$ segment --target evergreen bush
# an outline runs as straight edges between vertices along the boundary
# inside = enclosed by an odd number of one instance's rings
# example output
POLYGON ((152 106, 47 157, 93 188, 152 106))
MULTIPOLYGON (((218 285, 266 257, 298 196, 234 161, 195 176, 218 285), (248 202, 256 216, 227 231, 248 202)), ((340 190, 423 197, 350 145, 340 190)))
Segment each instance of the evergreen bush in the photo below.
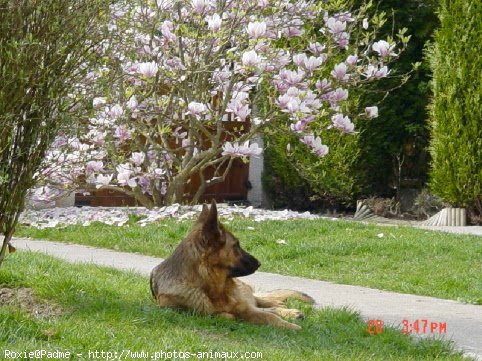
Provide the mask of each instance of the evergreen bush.
POLYGON ((482 72, 482 2, 478 0, 441 0, 439 14, 441 26, 436 33, 434 45, 431 49, 429 57, 433 71, 433 99, 430 109, 431 141, 430 148, 432 159, 430 178, 430 187, 433 193, 449 204, 457 207, 479 205, 480 214, 482 171, 482 72))

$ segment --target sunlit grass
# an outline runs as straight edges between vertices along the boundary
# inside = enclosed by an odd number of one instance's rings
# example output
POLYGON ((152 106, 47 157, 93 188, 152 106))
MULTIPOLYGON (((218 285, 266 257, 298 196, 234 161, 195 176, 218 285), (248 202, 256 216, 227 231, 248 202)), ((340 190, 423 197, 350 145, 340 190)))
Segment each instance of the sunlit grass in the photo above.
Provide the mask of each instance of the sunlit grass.
POLYGON ((293 305, 304 309, 306 320, 297 321, 303 328, 298 332, 225 320, 218 317, 200 317, 184 312, 158 308, 151 298, 147 278, 135 274, 89 265, 71 265, 44 255, 20 251, 8 257, 4 265, 0 269, 0 287, 33 287, 41 300, 59 305, 64 311, 63 315, 47 319, 39 319, 14 306, 0 306, 0 342, 2 353, 6 350, 18 352, 40 349, 48 351, 68 351, 76 355, 74 359, 88 359, 88 351, 121 352, 125 350, 140 352, 180 351, 196 353, 204 351, 233 352, 261 352, 264 360, 434 360, 463 360, 460 354, 454 353, 448 344, 434 340, 417 341, 395 329, 385 328, 380 335, 370 335, 367 331, 367 324, 361 321, 356 313, 347 310, 325 309, 317 311, 300 304, 293 305))
MULTIPOLYGON (((401 292, 438 297, 482 304, 482 237, 435 232, 405 227, 393 227, 369 225, 346 221, 312 220, 270 221, 258 222, 248 219, 237 218, 225 224, 239 238, 244 248, 255 255, 262 263, 260 271, 272 272, 401 292), (278 244, 276 240, 284 240, 287 244, 278 244)), ((132 222, 126 228, 96 224, 87 227, 77 226, 40 230, 24 227, 18 229, 15 235, 83 244, 162 257, 168 256, 189 231, 193 221, 164 220, 159 223, 141 227, 132 222)))

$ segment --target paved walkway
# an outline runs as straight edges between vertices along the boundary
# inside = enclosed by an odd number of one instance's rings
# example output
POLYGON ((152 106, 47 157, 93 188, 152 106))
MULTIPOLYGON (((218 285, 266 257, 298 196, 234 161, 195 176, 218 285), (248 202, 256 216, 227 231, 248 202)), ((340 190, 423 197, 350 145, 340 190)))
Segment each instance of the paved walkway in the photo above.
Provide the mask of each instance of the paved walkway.
MULTIPOLYGON (((385 325, 389 324, 401 327, 402 320, 407 320, 411 323, 417 320, 427 320, 431 322, 445 322, 447 326, 447 333, 443 337, 454 341, 457 348, 461 349, 468 355, 482 361, 482 306, 465 304, 454 301, 385 291, 355 286, 335 284, 327 282, 261 272, 244 278, 260 292, 283 288, 294 289, 307 293, 315 299, 318 307, 328 306, 339 307, 349 307, 359 311, 364 319, 382 319, 385 325)), ((98 265, 113 267, 124 270, 132 270, 147 276, 153 267, 162 261, 158 258, 79 245, 37 240, 21 239, 16 238, 13 243, 18 249, 41 252, 75 263, 94 263, 98 265)))

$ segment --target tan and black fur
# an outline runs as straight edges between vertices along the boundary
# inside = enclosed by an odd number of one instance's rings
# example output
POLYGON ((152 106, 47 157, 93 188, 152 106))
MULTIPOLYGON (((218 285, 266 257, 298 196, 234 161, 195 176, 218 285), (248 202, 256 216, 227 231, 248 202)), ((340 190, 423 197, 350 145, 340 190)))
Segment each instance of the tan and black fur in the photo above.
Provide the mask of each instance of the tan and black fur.
POLYGON ((257 324, 271 325, 296 330, 301 327, 280 318, 299 318, 304 317, 299 310, 286 308, 284 303, 289 297, 312 303, 312 298, 297 291, 285 290, 276 291, 262 295, 254 295, 251 287, 236 278, 254 273, 260 266, 258 260, 241 248, 236 237, 223 226, 218 220, 216 204, 213 200, 210 210, 205 204, 200 216, 190 233, 179 245, 171 256, 153 269, 150 280, 152 294, 160 306, 192 310, 201 315, 219 315, 232 319, 242 320, 257 324))

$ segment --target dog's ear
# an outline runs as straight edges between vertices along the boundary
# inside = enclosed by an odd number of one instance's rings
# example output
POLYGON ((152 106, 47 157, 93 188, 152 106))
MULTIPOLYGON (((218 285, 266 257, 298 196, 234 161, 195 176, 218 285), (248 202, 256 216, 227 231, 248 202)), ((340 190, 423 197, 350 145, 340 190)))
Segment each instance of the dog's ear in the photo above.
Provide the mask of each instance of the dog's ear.
MULTIPOLYGON (((219 227, 217 207, 215 201, 213 200, 210 207, 209 211, 206 216, 203 220, 203 229, 202 227, 203 238, 206 243, 209 244, 215 243, 219 241, 221 235, 219 227)), ((204 208, 203 211, 204 213, 204 208)))
POLYGON ((203 204, 202 210, 199 216, 197 221, 198 223, 202 223, 205 222, 209 214, 209 209, 207 205, 205 204, 203 204))

